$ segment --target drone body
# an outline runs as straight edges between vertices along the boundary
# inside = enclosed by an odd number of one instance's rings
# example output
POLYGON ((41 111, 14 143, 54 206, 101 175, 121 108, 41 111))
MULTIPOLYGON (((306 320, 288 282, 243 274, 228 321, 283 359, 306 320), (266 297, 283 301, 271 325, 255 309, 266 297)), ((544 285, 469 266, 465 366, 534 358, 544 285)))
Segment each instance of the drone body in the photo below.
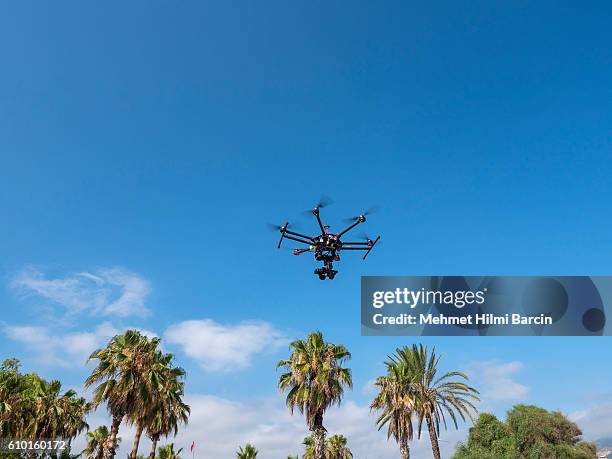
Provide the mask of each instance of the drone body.
POLYGON ((288 229, 289 223, 287 222, 284 226, 278 227, 281 237, 278 244, 279 249, 284 238, 289 239, 307 245, 307 247, 294 249, 293 254, 298 255, 307 252, 313 252, 315 260, 323 262, 323 266, 314 270, 314 274, 322 280, 328 279, 333 280, 338 271, 333 268, 333 262, 340 260, 339 252, 346 250, 360 250, 365 251, 363 258, 364 260, 381 237, 379 235, 374 241, 368 238, 364 241, 342 241, 341 237, 348 232, 360 224, 366 221, 365 213, 351 219, 353 222, 344 230, 336 234, 329 232, 330 226, 323 224, 320 217, 320 206, 316 206, 311 212, 316 217, 321 233, 315 236, 308 236, 288 229))

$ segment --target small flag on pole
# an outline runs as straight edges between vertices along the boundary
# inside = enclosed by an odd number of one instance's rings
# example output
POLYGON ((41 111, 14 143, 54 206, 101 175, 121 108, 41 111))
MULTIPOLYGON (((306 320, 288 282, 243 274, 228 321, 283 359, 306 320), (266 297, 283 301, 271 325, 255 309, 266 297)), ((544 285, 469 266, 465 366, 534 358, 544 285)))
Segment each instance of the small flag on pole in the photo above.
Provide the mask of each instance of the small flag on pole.
POLYGON ((190 447, 190 451, 192 454, 195 446, 195 441, 192 441, 192 443, 190 447))

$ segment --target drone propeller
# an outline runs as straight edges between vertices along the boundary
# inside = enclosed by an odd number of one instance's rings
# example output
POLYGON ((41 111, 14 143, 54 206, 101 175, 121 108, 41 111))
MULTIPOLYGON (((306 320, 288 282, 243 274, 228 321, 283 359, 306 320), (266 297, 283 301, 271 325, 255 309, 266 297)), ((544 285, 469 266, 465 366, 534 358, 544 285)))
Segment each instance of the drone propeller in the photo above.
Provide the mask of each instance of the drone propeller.
POLYGON ((319 200, 319 201, 314 208, 308 209, 304 211, 303 210, 303 214, 312 214, 315 209, 321 209, 333 204, 334 201, 328 196, 323 195, 319 200))
POLYGON ((267 223, 267 228, 268 226, 269 231, 274 232, 279 231, 283 231, 289 228, 290 227, 296 229, 301 228, 297 225, 292 223, 288 223, 284 226, 279 225, 275 224, 267 223))
POLYGON ((372 238, 364 232, 361 232, 356 235, 356 238, 368 243, 369 244, 375 244, 377 240, 377 238, 372 238))
POLYGON ((318 208, 323 208, 333 204, 333 201, 329 196, 323 195, 320 199, 316 206, 318 208))
POLYGON ((364 217, 372 214, 378 212, 379 208, 377 205, 371 207, 364 212, 359 215, 352 217, 344 219, 345 223, 349 223, 357 221, 362 217, 364 217))
POLYGON ((365 241, 365 242, 373 240, 364 232, 361 232, 356 235, 357 239, 359 239, 365 241))

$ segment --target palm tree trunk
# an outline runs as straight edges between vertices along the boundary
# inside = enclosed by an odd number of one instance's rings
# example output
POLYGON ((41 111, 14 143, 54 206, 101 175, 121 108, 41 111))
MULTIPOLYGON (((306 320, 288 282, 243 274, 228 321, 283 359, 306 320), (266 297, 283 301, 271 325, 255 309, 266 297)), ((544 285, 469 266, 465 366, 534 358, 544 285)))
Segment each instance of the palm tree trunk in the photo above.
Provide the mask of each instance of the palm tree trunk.
POLYGON ((426 417, 427 422, 429 434, 431 442, 433 455, 434 459, 441 459, 439 445, 437 437, 437 433, 434 424, 433 420, 430 415, 426 417))
POLYGON ((159 435, 155 435, 151 438, 152 442, 152 447, 151 452, 149 456, 149 459, 155 459, 156 449, 157 444, 159 437, 159 435))
POLYGON ((312 429, 313 433, 314 447, 314 459, 325 459, 325 429, 323 426, 323 415, 318 413, 315 417, 314 428, 312 429))
POLYGON ((401 438, 399 443, 400 447, 400 455, 401 459, 409 459, 410 457, 410 453, 408 441, 406 438, 401 438))
POLYGON ((136 459, 137 454, 140 440, 144 427, 144 423, 138 420, 137 424, 137 428, 134 439, 132 450, 129 456, 130 459, 136 459))
POLYGON ((325 459, 325 431, 323 427, 316 427, 313 432, 314 446, 314 453, 315 459, 325 459))
POLYGON ((119 428, 121 423, 123 419, 123 414, 114 414, 113 417, 110 434, 108 440, 107 446, 104 449, 104 459, 113 459, 116 453, 117 439, 119 428))

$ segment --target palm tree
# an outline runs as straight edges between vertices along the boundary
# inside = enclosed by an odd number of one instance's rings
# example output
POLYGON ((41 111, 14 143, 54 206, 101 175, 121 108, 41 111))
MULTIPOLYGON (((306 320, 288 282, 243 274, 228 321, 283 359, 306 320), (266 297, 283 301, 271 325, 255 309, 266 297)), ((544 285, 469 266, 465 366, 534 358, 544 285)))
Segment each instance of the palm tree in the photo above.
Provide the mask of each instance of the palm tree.
POLYGON ((0 368, 0 438, 20 437, 24 437, 25 426, 30 424, 31 406, 26 405, 26 389, 25 378, 19 372, 20 362, 16 359, 6 359, 0 368))
MULTIPOLYGON (((136 425, 136 431, 130 458, 136 459, 140 439, 144 429, 152 425, 155 427, 169 425, 168 432, 173 428, 176 436, 179 421, 186 422, 189 411, 189 407, 183 403, 181 398, 183 394, 181 379, 185 377, 185 372, 182 368, 173 366, 174 355, 168 353, 164 354, 156 349, 156 345, 152 339, 148 359, 150 363, 148 368, 140 376, 141 387, 140 396, 148 402, 140 404, 128 417, 128 422, 136 425), (184 410, 178 414, 182 419, 177 418, 175 410, 178 405, 184 410), (162 415, 164 419, 160 420, 162 415)), ((154 440, 153 448, 158 443, 154 440)))
POLYGON ((35 414, 31 422, 29 430, 38 438, 66 438, 69 442, 81 432, 88 428, 85 418, 90 409, 90 405, 81 397, 77 397, 75 390, 69 390, 62 394, 60 381, 54 380, 49 382, 37 376, 31 379, 34 383, 33 390, 29 393, 34 396, 33 400, 35 409, 35 414))
POLYGON ((170 368, 160 389, 160 394, 156 406, 152 407, 153 416, 149 418, 147 426, 147 433, 151 441, 151 452, 148 459, 155 459, 155 455, 157 443, 162 435, 167 436, 172 433, 175 437, 180 423, 187 424, 190 411, 190 407, 182 401, 182 397, 184 394, 184 383, 180 378, 184 375, 184 371, 179 368, 170 368))
MULTIPOLYGON (((87 439, 86 448, 81 453, 81 455, 85 455, 87 459, 101 459, 103 458, 105 446, 109 438, 109 429, 105 426, 100 426, 92 432, 87 432, 87 439)), ((119 436, 116 440, 118 444, 122 440, 119 436)))
POLYGON ((68 438, 68 443, 81 432, 89 427, 84 419, 91 406, 81 397, 77 397, 75 391, 71 390, 62 393, 61 383, 57 381, 46 381, 35 373, 27 374, 19 374, 19 361, 15 359, 8 359, 0 367, 0 437, 51 438, 68 438))
POLYGON ((413 428, 412 419, 415 403, 415 393, 416 376, 412 368, 397 355, 392 355, 385 364, 387 368, 387 375, 378 377, 375 383, 378 393, 372 402, 370 408, 381 413, 376 421, 379 430, 388 425, 387 438, 393 437, 400 447, 400 455, 402 459, 408 459, 410 455, 409 442, 413 436, 413 428))
POLYGON ((290 344, 291 354, 288 360, 282 360, 277 364, 277 368, 281 367, 288 370, 279 377, 278 385, 282 392, 288 391, 286 403, 292 414, 296 407, 305 415, 308 426, 313 435, 315 459, 325 459, 324 455, 325 429, 323 425, 323 416, 326 409, 335 404, 340 404, 344 391, 345 386, 352 388, 351 370, 342 366, 345 360, 350 359, 350 353, 344 346, 331 344, 324 341, 322 333, 317 331, 308 335, 307 340, 296 340, 290 344))
POLYGON ((20 363, 15 359, 6 359, 0 369, 0 438, 31 438, 35 437, 38 419, 36 399, 42 379, 35 374, 19 374, 20 363))
POLYGON ((178 451, 174 451, 174 443, 170 443, 168 444, 160 447, 158 451, 159 455, 159 459, 180 459, 180 455, 183 450, 181 447, 178 451))
POLYGON ((82 432, 89 429, 89 426, 86 421, 86 415, 92 410, 92 404, 88 402, 82 397, 75 397, 64 398, 63 400, 64 408, 63 433, 68 440, 68 449, 70 450, 72 439, 78 436, 82 432))
MULTIPOLYGON (((124 334, 113 337, 105 348, 94 351, 88 360, 98 359, 98 363, 84 384, 86 388, 98 383, 94 393, 93 401, 95 408, 105 401, 112 417, 112 421, 108 444, 104 454, 104 459, 110 459, 115 456, 116 446, 116 440, 120 425, 126 416, 137 417, 148 406, 154 401, 154 392, 151 387, 155 379, 146 377, 150 368, 155 368, 155 361, 158 356, 156 351, 159 344, 159 338, 149 339, 137 331, 128 329, 124 334)), ((140 437, 138 431, 130 457, 135 457, 140 437)), ((139 425, 140 434, 143 430, 139 425)))
POLYGON ((415 378, 414 391, 415 405, 414 410, 418 420, 418 436, 420 436, 424 419, 428 428, 434 459, 441 459, 438 441, 441 420, 446 430, 447 426, 445 412, 449 416, 456 428, 458 428, 457 416, 465 421, 467 416, 473 424, 475 421, 472 411, 475 415, 478 411, 474 403, 480 401, 478 397, 479 392, 465 383, 469 378, 464 372, 452 371, 437 377, 438 367, 441 356, 437 356, 434 348, 430 352, 426 346, 414 344, 411 349, 407 347, 397 350, 397 355, 402 362, 409 366, 414 373, 415 378), (461 380, 451 380, 451 378, 458 378, 461 380))
POLYGON ((249 443, 247 443, 244 447, 240 447, 236 454, 236 458, 239 459, 256 459, 258 452, 258 451, 254 446, 249 443))
POLYGON ((326 455, 327 459, 352 459, 353 455, 351 451, 347 446, 347 438, 342 435, 335 434, 328 439, 328 443, 326 447, 326 455))
MULTIPOLYGON (((351 459, 353 456, 351 451, 347 446, 347 439, 342 435, 336 434, 324 440, 324 455, 325 459, 351 459)), ((304 439, 303 444, 306 448, 302 459, 311 459, 315 458, 315 443, 312 435, 304 439)))
POLYGON ((305 446, 305 450, 303 455, 303 459, 314 459, 315 457, 315 446, 314 440, 312 435, 308 435, 310 436, 305 437, 302 444, 305 446))
MULTIPOLYGON (((48 382, 41 379, 37 385, 35 398, 36 412, 34 431, 43 438, 55 438, 61 429, 61 425, 63 410, 62 396, 60 395, 61 387, 60 381, 55 380, 48 382)), ((75 391, 68 391, 63 397, 71 397, 75 395, 75 391)))

